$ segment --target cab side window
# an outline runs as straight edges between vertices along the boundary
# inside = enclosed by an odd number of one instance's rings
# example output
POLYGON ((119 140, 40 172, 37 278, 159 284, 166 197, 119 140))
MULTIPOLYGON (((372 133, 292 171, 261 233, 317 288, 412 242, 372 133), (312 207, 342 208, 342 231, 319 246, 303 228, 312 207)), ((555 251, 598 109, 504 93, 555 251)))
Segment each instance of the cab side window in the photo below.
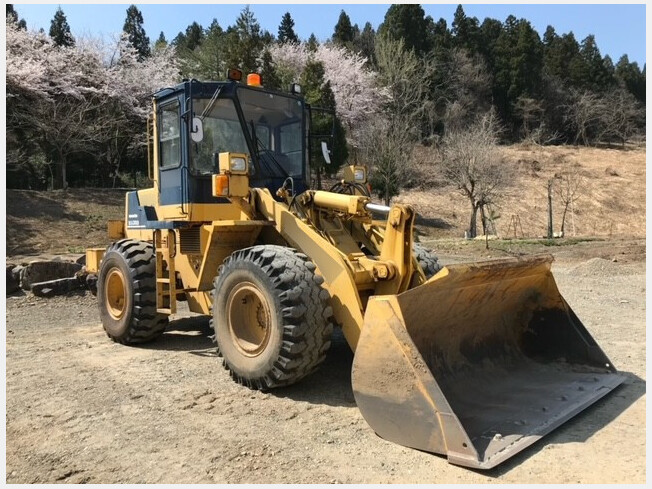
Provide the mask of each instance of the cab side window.
POLYGON ((175 167, 179 165, 181 158, 180 123, 180 109, 178 101, 162 106, 160 114, 160 163, 162 168, 171 167, 175 167))

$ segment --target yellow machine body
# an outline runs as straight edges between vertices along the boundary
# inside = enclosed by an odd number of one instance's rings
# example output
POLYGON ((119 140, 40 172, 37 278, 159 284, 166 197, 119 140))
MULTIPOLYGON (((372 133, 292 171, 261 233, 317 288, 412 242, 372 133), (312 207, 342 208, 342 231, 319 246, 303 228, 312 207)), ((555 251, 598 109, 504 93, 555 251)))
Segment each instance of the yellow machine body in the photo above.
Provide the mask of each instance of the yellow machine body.
MULTIPOLYGON (((177 300, 187 300, 190 311, 211 315, 213 282, 220 264, 233 253, 256 244, 286 245, 301 251, 313 262, 328 292, 335 322, 340 326, 354 355, 352 382, 355 398, 365 419, 380 436, 403 445, 448 456, 450 462, 477 468, 490 468, 513 455, 612 390, 623 380, 560 294, 550 270, 551 257, 546 256, 446 266, 427 281, 412 251, 415 213, 408 205, 395 205, 387 209, 384 226, 377 225, 368 209, 370 197, 310 190, 279 202, 267 189, 249 188, 247 171, 232 170, 230 162, 248 155, 220 153, 219 168, 213 176, 213 194, 226 197, 225 202, 210 204, 160 205, 159 161, 156 116, 150 120, 150 175, 155 186, 137 193, 140 205, 152 206, 161 221, 184 222, 180 228, 139 229, 129 225, 130 217, 126 211, 123 226, 111 224, 111 235, 153 243, 156 254, 157 313, 174 314, 177 300), (215 180, 228 176, 228 187, 215 180)), ((365 167, 349 167, 346 178, 366 184, 367 176, 365 167)), ((89 266, 99 266, 101 252, 89 249, 89 266)))

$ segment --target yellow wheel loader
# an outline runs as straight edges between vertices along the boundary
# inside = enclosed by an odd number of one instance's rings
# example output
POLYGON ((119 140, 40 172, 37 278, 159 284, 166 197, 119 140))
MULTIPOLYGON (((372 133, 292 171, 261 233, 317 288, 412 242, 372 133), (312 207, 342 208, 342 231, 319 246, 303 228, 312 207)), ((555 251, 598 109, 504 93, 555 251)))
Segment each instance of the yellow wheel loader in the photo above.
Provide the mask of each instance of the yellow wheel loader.
POLYGON ((98 274, 98 307, 107 336, 126 345, 152 340, 164 332, 170 315, 176 312, 178 301, 187 301, 190 311, 210 316, 218 352, 234 380, 252 389, 269 389, 294 383, 312 373, 325 358, 334 326, 341 329, 354 354, 352 371, 354 397, 366 421, 383 438, 402 445, 447 456, 451 463, 486 470, 509 458, 614 389, 623 379, 561 296, 551 272, 551 256, 440 266, 433 255, 413 243, 414 212, 408 205, 374 205, 365 189, 365 167, 348 167, 344 180, 330 191, 309 189, 310 155, 316 152, 310 126, 311 112, 295 85, 288 94, 262 88, 259 76, 242 77, 238 70, 230 70, 226 82, 187 81, 155 93, 148 128, 149 171, 154 187, 126 193, 125 221, 109 222, 109 237, 115 241, 106 249, 87 249, 87 269, 98 274))

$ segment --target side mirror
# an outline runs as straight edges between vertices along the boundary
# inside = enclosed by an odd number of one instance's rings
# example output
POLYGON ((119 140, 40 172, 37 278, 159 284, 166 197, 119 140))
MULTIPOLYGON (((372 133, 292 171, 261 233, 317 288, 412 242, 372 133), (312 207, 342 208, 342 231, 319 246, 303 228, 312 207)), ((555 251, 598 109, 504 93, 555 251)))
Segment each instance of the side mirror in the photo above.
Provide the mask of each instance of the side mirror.
POLYGON ((322 140, 321 145, 322 154, 324 159, 327 164, 331 164, 330 154, 330 150, 329 150, 326 142, 322 140))
POLYGON ((191 139, 195 142, 201 142, 204 136, 203 131, 203 124, 202 120, 198 117, 193 117, 192 121, 191 132, 190 130, 191 135, 191 139))

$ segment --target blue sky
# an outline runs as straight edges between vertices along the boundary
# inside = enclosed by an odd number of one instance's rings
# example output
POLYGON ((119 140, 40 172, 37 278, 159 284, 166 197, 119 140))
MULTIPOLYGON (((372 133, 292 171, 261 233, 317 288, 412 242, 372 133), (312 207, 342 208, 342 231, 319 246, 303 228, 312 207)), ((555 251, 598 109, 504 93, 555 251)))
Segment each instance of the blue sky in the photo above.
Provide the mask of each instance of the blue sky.
MULTIPOLYGON (((552 25, 558 34, 572 31, 579 43, 589 34, 594 34, 602 56, 609 54, 615 63, 624 54, 628 54, 630 61, 637 61, 642 69, 645 63, 646 25, 646 5, 633 5, 584 4, 578 5, 553 4, 463 4, 467 16, 476 17, 482 22, 487 16, 502 21, 510 14, 529 20, 542 37, 547 25, 552 25)), ((341 10, 345 10, 353 22, 361 27, 369 20, 375 29, 382 22, 389 4, 251 4, 251 8, 262 27, 276 35, 282 15, 289 10, 295 22, 295 30, 301 39, 306 39, 313 32, 321 41, 331 36, 341 10)), ((245 4, 136 4, 143 14, 145 31, 153 42, 162 30, 169 41, 195 20, 206 28, 215 17, 223 28, 233 23, 245 4)), ((84 5, 60 4, 68 20, 73 34, 107 35, 121 31, 128 4, 104 4, 84 5)), ((43 28, 48 32, 50 23, 59 4, 23 4, 17 3, 13 6, 31 29, 43 28)), ((423 9, 437 21, 442 16, 450 26, 457 3, 451 4, 423 4, 423 9)))

